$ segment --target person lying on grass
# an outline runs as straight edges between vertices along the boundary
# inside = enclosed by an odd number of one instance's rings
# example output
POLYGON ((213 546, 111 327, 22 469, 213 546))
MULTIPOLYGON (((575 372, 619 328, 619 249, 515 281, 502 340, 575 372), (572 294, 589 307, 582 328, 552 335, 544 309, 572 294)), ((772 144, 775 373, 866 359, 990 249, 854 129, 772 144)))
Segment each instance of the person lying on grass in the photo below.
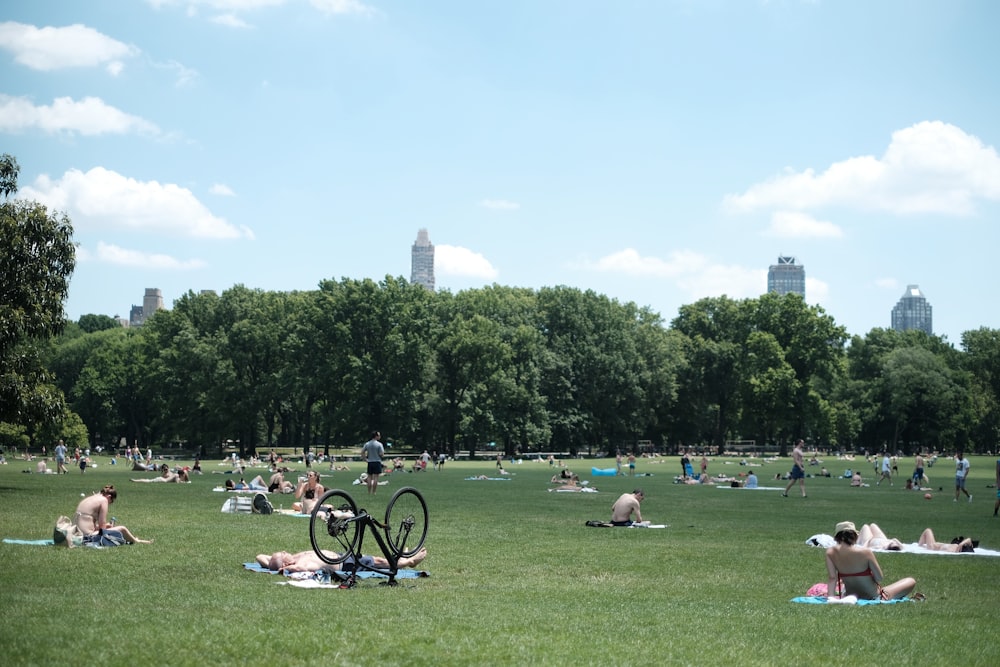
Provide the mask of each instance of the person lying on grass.
POLYGON ((957 553, 970 552, 974 552, 974 547, 978 546, 979 542, 970 538, 960 537, 954 538, 951 543, 938 542, 935 537, 931 529, 928 528, 923 531, 918 541, 919 546, 932 550, 937 551, 957 553))
MULTIPOLYGON (((346 565, 351 570, 352 557, 348 557, 344 562, 334 565, 324 561, 312 549, 294 554, 283 551, 276 552, 272 554, 258 554, 255 561, 262 566, 280 573, 313 572, 320 571, 333 572, 343 570, 346 565)), ((403 569, 415 567, 427 557, 427 552, 426 548, 421 548, 414 556, 398 558, 397 568, 403 569)), ((360 564, 365 567, 383 569, 390 569, 390 562, 383 557, 363 555, 360 560, 360 564)), ((339 554, 332 551, 324 550, 324 554, 331 559, 339 558, 339 554)))
POLYGON ((178 473, 170 470, 167 464, 161 465, 161 476, 153 478, 135 478, 131 479, 132 482, 147 483, 155 482, 168 483, 189 483, 190 481, 187 471, 181 468, 178 473))
POLYGON ((828 572, 828 589, 830 597, 836 597, 839 590, 842 596, 853 595, 860 599, 875 600, 887 600, 904 598, 912 593, 916 585, 915 579, 908 577, 886 586, 882 587, 883 575, 880 565, 870 548, 858 546, 857 542, 859 533, 852 522, 846 521, 836 524, 834 537, 836 544, 826 550, 826 561, 828 572))

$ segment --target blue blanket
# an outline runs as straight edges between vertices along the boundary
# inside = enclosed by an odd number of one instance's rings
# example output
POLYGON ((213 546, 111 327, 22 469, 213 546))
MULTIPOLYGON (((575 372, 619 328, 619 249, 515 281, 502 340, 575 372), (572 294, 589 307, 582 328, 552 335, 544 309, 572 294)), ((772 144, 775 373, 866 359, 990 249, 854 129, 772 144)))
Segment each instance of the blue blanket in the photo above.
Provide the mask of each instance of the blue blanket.
MULTIPOLYGON (((859 599, 852 605, 842 604, 838 606, 891 604, 910 601, 909 597, 900 599, 884 600, 877 600, 859 599)), ((826 597, 814 596, 795 597, 791 601, 796 603, 817 604, 821 604, 825 605, 829 604, 826 597)), ((837 606, 835 603, 830 606, 837 606)))

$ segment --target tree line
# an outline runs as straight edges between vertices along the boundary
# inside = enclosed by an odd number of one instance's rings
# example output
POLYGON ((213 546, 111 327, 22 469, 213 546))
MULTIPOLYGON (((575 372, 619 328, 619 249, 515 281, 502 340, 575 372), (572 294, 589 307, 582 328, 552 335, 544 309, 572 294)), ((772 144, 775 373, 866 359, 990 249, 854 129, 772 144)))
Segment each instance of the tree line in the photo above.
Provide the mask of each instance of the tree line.
POLYGON ((708 298, 683 306, 669 324, 652 310, 566 286, 529 289, 496 285, 457 292, 432 292, 391 275, 382 280, 327 279, 308 292, 272 292, 236 285, 221 294, 189 292, 137 328, 123 328, 108 316, 88 315, 67 323, 62 309, 74 263, 71 223, 37 204, 15 201, 17 164, 2 155, 0 326, 0 444, 51 443, 60 436, 73 445, 114 447, 121 439, 148 448, 181 441, 207 455, 220 452, 223 442, 236 441, 246 453, 265 446, 323 450, 357 445, 377 428, 400 450, 565 451, 590 454, 651 448, 663 452, 748 439, 780 452, 800 436, 815 448, 858 451, 995 451, 1000 433, 1000 331, 983 328, 962 333, 961 350, 935 335, 880 329, 853 338, 819 307, 806 304, 800 296, 767 294, 752 299, 708 298))

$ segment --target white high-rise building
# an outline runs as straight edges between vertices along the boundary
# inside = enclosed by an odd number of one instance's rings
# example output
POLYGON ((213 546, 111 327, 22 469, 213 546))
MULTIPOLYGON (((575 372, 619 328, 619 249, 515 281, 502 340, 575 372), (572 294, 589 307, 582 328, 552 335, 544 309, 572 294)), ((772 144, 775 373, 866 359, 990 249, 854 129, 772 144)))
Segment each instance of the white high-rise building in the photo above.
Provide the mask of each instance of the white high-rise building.
POLYGON ((420 229, 416 240, 412 247, 411 254, 411 284, 419 284, 431 291, 435 290, 434 260, 434 245, 430 242, 427 229, 420 229))

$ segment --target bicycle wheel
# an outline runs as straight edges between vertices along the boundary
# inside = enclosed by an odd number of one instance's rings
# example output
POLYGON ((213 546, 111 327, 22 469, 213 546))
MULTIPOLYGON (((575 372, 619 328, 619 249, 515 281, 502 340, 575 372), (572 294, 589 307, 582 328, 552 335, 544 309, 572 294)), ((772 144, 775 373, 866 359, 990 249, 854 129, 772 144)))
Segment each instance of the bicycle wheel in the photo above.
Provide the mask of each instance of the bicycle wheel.
POLYGON ((428 512, 425 500, 418 490, 409 486, 398 490, 391 498, 386 509, 385 525, 389 546, 397 557, 407 557, 416 554, 424 544, 428 528, 428 512))
POLYGON ((318 557, 325 562, 334 565, 342 563, 354 553, 360 536, 361 523, 352 519, 357 516, 358 512, 355 502, 345 491, 334 489, 324 494, 314 508, 310 517, 309 533, 313 548, 318 557), (337 552, 337 557, 330 556, 330 552, 337 552))

